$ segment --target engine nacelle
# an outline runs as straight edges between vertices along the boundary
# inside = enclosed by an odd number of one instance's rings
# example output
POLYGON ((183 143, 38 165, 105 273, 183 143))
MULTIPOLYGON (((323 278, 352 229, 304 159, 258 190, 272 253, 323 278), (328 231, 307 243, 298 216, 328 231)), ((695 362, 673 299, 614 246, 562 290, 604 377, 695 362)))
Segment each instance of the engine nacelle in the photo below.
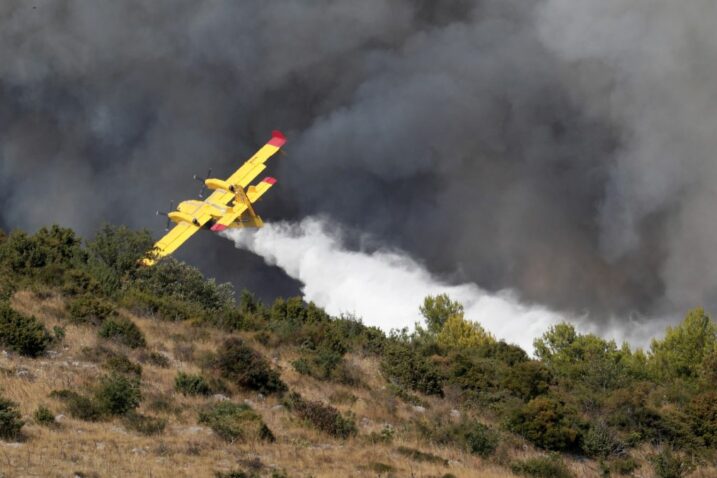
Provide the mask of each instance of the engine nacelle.
POLYGON ((233 192, 235 192, 235 186, 223 180, 218 179, 214 178, 204 180, 206 187, 212 190, 223 190, 233 192))
POLYGON ((195 225, 199 225, 198 220, 189 214, 177 211, 173 211, 168 214, 168 218, 175 223, 185 222, 190 223, 195 225))

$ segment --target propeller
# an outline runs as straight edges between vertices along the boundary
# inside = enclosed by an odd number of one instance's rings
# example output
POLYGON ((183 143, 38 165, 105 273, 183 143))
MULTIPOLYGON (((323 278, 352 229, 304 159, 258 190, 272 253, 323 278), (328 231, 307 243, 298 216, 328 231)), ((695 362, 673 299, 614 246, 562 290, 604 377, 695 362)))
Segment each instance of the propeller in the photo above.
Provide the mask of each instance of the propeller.
MULTIPOLYGON (((159 216, 163 216, 167 217, 165 228, 165 231, 169 231, 171 223, 171 221, 168 216, 169 212, 156 211, 156 215, 159 216)), ((174 201, 170 201, 170 204, 169 211, 173 211, 174 209, 174 201)))
POLYGON ((201 182, 202 186, 198 195, 199 198, 202 199, 204 198, 204 193, 205 193, 207 189, 205 183, 204 185, 205 180, 211 177, 211 175, 212 169, 210 168, 207 173, 206 177, 205 178, 199 177, 197 174, 193 175, 193 179, 201 182))

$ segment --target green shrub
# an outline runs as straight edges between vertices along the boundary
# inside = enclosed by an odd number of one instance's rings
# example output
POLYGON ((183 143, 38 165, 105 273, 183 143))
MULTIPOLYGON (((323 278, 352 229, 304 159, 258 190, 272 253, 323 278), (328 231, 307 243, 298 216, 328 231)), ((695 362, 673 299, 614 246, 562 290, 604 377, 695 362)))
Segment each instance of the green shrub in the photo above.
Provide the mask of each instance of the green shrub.
POLYGON ((538 447, 549 450, 562 451, 572 450, 576 448, 579 442, 581 434, 581 423, 575 410, 567 405, 561 400, 552 397, 540 396, 514 411, 508 419, 508 428, 512 431, 521 435, 538 447))
POLYGON ((123 279, 137 272, 140 267, 139 262, 152 247, 154 241, 147 230, 133 231, 124 226, 103 225, 92 240, 87 242, 88 262, 89 272, 99 283, 101 288, 105 294, 112 296, 120 291, 123 279))
POLYGON ((225 341, 217 354, 214 364, 223 377, 241 387, 259 391, 266 394, 282 392, 288 389, 277 372, 272 369, 267 361, 257 352, 247 345, 240 338, 230 338, 225 341))
POLYGON ((680 478, 686 475, 693 470, 692 464, 686 461, 684 457, 673 452, 667 447, 661 450, 658 454, 651 456, 650 461, 652 462, 654 471, 657 478, 680 478))
POLYGON ((102 412, 108 415, 121 415, 125 414, 139 406, 141 398, 139 382, 136 378, 116 373, 112 373, 108 376, 102 377, 95 391, 94 397, 99 408, 102 412))
POLYGON ((462 448, 469 452, 483 457, 487 457, 493 454, 499 442, 499 436, 495 431, 483 424, 475 420, 469 420, 456 424, 435 423, 433 427, 425 427, 422 431, 425 436, 435 443, 442 445, 451 445, 462 448))
POLYGON ((439 464, 444 466, 448 466, 448 460, 430 453, 425 452, 415 449, 401 446, 396 449, 397 452, 402 455, 407 457, 412 460, 419 462, 425 462, 435 464, 439 464))
POLYGON ((219 436, 228 442, 243 441, 254 439, 258 439, 270 442, 274 442, 275 438, 273 434, 260 417, 251 407, 245 404, 238 404, 227 401, 224 401, 210 406, 199 412, 199 422, 208 426, 219 436))
POLYGON ((139 414, 135 412, 128 412, 122 419, 123 424, 129 429, 148 436, 162 433, 166 427, 167 421, 162 418, 148 416, 139 414))
POLYGON ((57 325, 53 326, 53 338, 52 338, 54 342, 61 342, 65 339, 66 333, 65 328, 57 325))
POLYGON ((0 344, 5 346, 23 355, 35 357, 43 353, 52 339, 44 326, 34 317, 30 316, 26 316, 15 311, 7 304, 0 304, 0 344))
POLYGON ((98 332, 99 336, 133 348, 142 347, 146 346, 146 341, 144 335, 134 322, 125 317, 113 317, 107 319, 102 323, 98 332))
POLYGON ((110 371, 124 374, 133 375, 139 378, 142 374, 142 366, 133 362, 125 355, 118 353, 114 353, 107 358, 102 366, 110 371))
POLYGON ((64 389, 51 392, 50 396, 59 400, 65 403, 67 412, 71 417, 92 422, 102 419, 103 412, 95 401, 90 398, 69 390, 64 389))
POLYGON ((499 439, 497 433, 481 423, 475 422, 469 429, 465 431, 464 439, 467 450, 482 457, 487 457, 493 454, 497 447, 499 439))
POLYGON ((98 325, 108 318, 116 315, 115 307, 109 302, 89 294, 79 296, 71 300, 68 304, 69 319, 74 323, 79 324, 89 324, 98 325))
POLYGON ((709 447, 714 447, 717 443, 717 392, 713 391, 709 391, 694 396, 688 405, 687 412, 690 418, 692 431, 696 436, 701 438, 704 444, 709 447))
POLYGON ((592 425, 583 435, 581 443, 582 450, 589 456, 605 458, 611 455, 620 453, 625 447, 618 439, 615 434, 608 426, 601 422, 592 425))
POLYGON ((56 425, 55 417, 53 413, 44 405, 40 405, 35 411, 33 415, 34 421, 38 424, 45 426, 51 426, 56 425))
POLYGON ((1 397, 0 398, 0 439, 7 440, 15 440, 21 437, 21 429, 24 424, 20 414, 16 403, 1 397))
POLYGON ((339 438, 347 438, 357 434, 357 429, 355 423, 351 418, 343 417, 339 411, 333 407, 320 402, 308 401, 304 400, 299 394, 292 392, 285 401, 286 406, 297 414, 301 418, 308 421, 316 428, 332 436, 339 438))
POLYGON ((442 384, 443 380, 437 368, 427 357, 423 356, 414 344, 401 340, 392 340, 385 345, 381 365, 381 372, 390 382, 430 395, 443 396, 442 384))
POLYGON ((234 290, 231 284, 217 284, 213 279, 207 280, 198 269, 171 258, 166 258, 152 267, 148 267, 137 270, 134 285, 140 291, 159 298, 169 298, 178 299, 186 303, 191 304, 203 310, 216 311, 235 306, 234 295, 234 290))
POLYGON ((547 367, 539 361, 525 361, 513 365, 508 368, 506 375, 503 379, 502 386, 510 391, 518 397, 524 400, 528 401, 540 395, 546 394, 552 381, 552 375, 547 367))
POLYGON ((547 456, 542 456, 528 459, 516 462, 511 465, 511 470, 516 474, 534 478, 571 478, 574 476, 557 453, 547 456))
POLYGON ((624 458, 617 458, 613 460, 609 463, 609 470, 619 475, 630 475, 641 466, 634 458, 628 456, 624 458))
POLYGON ((209 395, 212 391, 209 385, 201 375, 197 374, 189 374, 179 371, 175 378, 175 390, 176 390, 184 395, 209 395))

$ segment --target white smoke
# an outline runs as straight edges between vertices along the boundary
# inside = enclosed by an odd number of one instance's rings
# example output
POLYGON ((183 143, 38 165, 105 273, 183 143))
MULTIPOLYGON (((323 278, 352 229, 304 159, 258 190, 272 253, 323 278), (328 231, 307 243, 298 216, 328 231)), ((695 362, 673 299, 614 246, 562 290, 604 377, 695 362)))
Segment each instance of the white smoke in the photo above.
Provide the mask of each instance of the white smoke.
POLYGON ((227 231, 224 235, 234 241, 237 246, 262 256, 267 263, 278 266, 293 278, 303 283, 302 291, 307 301, 312 301, 333 315, 350 313, 360 317, 365 324, 379 327, 385 331, 395 328, 411 327, 420 320, 419 307, 425 296, 445 293, 464 305, 467 319, 478 322, 497 337, 519 345, 531 352, 533 339, 542 334, 552 325, 568 318, 542 307, 522 305, 510 291, 492 295, 473 284, 451 285, 435 278, 421 265, 403 253, 383 250, 360 252, 348 250, 342 240, 342 233, 322 219, 308 218, 297 224, 287 223, 266 224, 264 228, 258 230, 240 229, 227 231))

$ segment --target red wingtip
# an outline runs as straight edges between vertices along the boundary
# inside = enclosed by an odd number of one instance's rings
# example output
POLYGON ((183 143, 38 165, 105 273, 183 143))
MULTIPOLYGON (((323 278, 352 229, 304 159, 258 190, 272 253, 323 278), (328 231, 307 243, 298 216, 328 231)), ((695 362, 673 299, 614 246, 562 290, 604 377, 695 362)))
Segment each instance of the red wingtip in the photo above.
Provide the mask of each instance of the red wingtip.
POLYGON ((265 182, 271 185, 275 184, 277 181, 275 178, 271 177, 267 177, 263 179, 263 182, 265 182))
POLYGON ((227 226, 217 223, 212 226, 210 230, 214 232, 220 232, 225 230, 226 228, 227 230, 227 226))
POLYGON ((278 148, 282 147, 286 142, 286 137, 282 132, 278 130, 274 130, 273 132, 272 130, 272 138, 269 140, 268 144, 272 145, 278 148))

